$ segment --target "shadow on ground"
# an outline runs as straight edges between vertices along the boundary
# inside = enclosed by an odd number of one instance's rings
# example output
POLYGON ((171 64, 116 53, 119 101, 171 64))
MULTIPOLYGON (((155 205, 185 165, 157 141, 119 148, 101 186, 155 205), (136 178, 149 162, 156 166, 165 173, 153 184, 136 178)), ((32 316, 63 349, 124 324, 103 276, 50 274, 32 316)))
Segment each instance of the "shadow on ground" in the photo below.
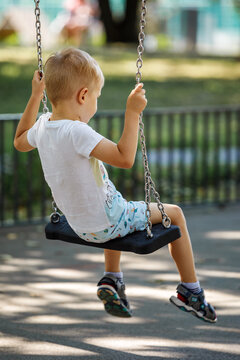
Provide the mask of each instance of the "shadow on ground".
POLYGON ((121 319, 112 317, 105 313, 101 304, 96 297, 96 283, 103 273, 103 255, 102 250, 46 240, 43 235, 43 227, 0 229, 0 244, 1 248, 0 263, 1 276, 0 299, 0 359, 8 360, 33 360, 98 359, 106 360, 119 359, 240 359, 240 299, 239 266, 240 244, 239 205, 222 210, 214 209, 186 211, 186 215, 195 253, 197 270, 202 286, 206 289, 207 299, 216 307, 219 320, 217 324, 208 324, 176 309, 167 300, 174 293, 179 277, 166 247, 151 255, 144 256, 126 253, 122 255, 122 265, 127 286, 127 293, 134 311, 134 317, 130 319, 121 319))

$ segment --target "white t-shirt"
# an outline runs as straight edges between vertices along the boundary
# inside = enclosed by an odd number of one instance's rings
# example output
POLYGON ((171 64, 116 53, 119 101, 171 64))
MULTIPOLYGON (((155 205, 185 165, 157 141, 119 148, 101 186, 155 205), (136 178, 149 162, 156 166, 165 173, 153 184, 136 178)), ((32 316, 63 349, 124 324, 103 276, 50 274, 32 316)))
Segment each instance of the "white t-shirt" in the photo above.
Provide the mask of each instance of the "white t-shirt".
POLYGON ((65 215, 70 225, 76 233, 90 233, 103 230, 111 225, 105 210, 105 204, 109 196, 109 188, 107 172, 102 162, 89 155, 95 147, 104 137, 98 133, 85 123, 79 121, 65 120, 49 121, 51 113, 47 113, 42 115, 30 130, 28 131, 27 138, 30 145, 38 149, 45 178, 52 192, 55 201, 58 207, 65 215))

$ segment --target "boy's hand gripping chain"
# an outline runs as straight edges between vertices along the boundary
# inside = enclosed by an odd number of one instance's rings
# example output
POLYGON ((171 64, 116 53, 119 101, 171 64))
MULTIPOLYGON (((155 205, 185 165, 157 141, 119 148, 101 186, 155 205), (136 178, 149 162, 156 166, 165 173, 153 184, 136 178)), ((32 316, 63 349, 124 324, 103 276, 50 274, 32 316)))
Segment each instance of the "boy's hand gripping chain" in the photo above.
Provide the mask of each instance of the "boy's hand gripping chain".
MULTIPOLYGON (((147 207, 146 213, 147 217, 146 228, 148 236, 151 237, 153 236, 151 231, 152 227, 152 224, 150 220, 151 213, 150 209, 151 193, 152 190, 153 195, 156 199, 158 208, 162 215, 162 223, 165 228, 169 228, 171 224, 171 220, 165 212, 164 207, 160 200, 160 196, 156 189, 155 185, 151 177, 151 174, 149 168, 144 132, 143 113, 141 113, 139 117, 139 122, 140 140, 143 162, 144 167, 145 189, 145 200, 147 207)), ((142 55, 144 51, 144 47, 143 45, 145 37, 144 31, 146 23, 146 0, 142 0, 141 9, 140 29, 138 37, 139 43, 138 48, 137 46, 138 58, 136 64, 137 68, 136 77, 136 81, 138 85, 141 81, 142 77, 141 70, 143 64, 142 55)))
MULTIPOLYGON (((39 6, 40 0, 34 0, 35 4, 35 12, 36 20, 35 24, 36 28, 36 42, 37 46, 38 62, 38 68, 40 76, 42 79, 43 73, 43 64, 42 55, 41 34, 41 29, 40 12, 40 8, 39 6)), ((52 206, 54 212, 50 215, 51 219, 52 222, 55 223, 59 222, 60 218, 60 215, 57 210, 57 206, 54 200, 53 199, 52 206)), ((43 113, 47 113, 49 110, 47 106, 47 98, 45 90, 44 91, 42 100, 43 106, 43 113)))

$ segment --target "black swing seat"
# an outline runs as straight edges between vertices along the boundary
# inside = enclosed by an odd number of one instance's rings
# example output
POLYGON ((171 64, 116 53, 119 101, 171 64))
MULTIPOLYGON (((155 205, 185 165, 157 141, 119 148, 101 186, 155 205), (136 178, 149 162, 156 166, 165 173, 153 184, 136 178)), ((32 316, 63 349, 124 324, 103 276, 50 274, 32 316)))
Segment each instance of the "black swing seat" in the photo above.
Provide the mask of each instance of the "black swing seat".
POLYGON ((154 252, 160 248, 172 242, 181 236, 180 230, 178 226, 171 225, 171 228, 164 228, 162 224, 157 224, 152 226, 152 231, 153 237, 151 238, 147 237, 147 233, 146 230, 142 231, 137 231, 127 235, 123 237, 121 237, 102 243, 89 242, 82 239, 75 233, 68 223, 64 215, 60 215, 60 221, 56 223, 49 222, 45 228, 46 238, 54 240, 61 240, 67 242, 83 245, 106 249, 116 250, 136 253, 139 254, 149 254, 154 252))

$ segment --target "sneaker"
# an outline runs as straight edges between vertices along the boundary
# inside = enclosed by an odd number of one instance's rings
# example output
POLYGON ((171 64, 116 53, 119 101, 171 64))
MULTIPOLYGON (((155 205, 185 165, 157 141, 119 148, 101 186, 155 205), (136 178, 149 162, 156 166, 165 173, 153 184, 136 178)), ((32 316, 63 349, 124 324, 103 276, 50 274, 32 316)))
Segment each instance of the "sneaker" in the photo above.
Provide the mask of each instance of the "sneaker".
POLYGON ((131 309, 125 294, 125 285, 114 276, 110 274, 105 276, 98 282, 97 287, 98 285, 97 295, 104 305, 106 311, 111 315, 121 317, 131 317, 132 313, 131 309))
POLYGON ((192 313, 195 316, 207 322, 216 323, 217 319, 216 313, 214 309, 210 304, 206 305, 204 304, 204 300, 205 298, 203 289, 200 290, 202 291, 198 294, 194 294, 184 286, 180 283, 177 288, 177 297, 173 296, 170 298, 170 302, 171 302, 180 309, 184 311, 192 313))

